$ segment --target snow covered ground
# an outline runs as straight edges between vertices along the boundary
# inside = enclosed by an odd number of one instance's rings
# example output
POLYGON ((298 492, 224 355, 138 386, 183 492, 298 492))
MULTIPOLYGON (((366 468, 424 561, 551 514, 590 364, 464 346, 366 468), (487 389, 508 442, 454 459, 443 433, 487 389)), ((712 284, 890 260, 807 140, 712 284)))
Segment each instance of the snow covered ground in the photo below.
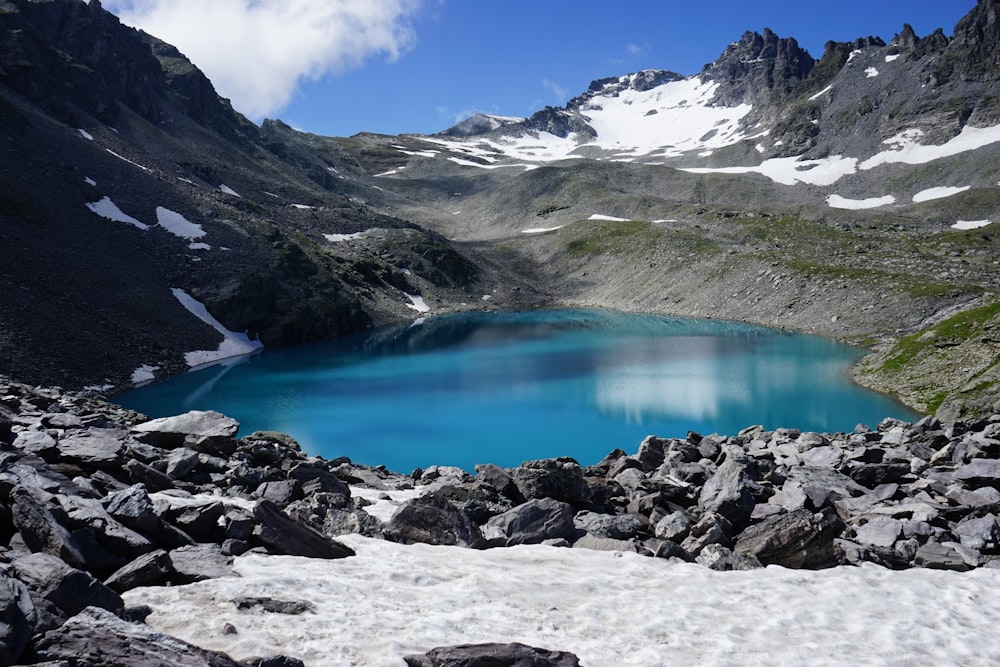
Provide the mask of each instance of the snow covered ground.
POLYGON ((235 658, 282 653, 299 657, 312 667, 344 665, 403 665, 402 656, 450 644, 517 641, 550 649, 572 651, 588 666, 652 665, 846 665, 1000 665, 1000 643, 995 641, 1000 615, 1000 569, 961 573, 916 569, 894 572, 876 566, 805 572, 774 567, 748 572, 715 572, 698 565, 672 563, 635 554, 534 546, 479 551, 427 545, 406 546, 352 535, 340 538, 358 552, 356 557, 332 561, 248 554, 235 562, 241 577, 217 579, 181 587, 136 589, 124 595, 128 604, 150 604, 155 611, 147 620, 156 629, 208 648, 225 651, 235 658), (316 612, 296 616, 240 610, 231 601, 240 595, 312 602, 316 612), (227 622, 236 629, 235 635, 222 632, 227 622))
POLYGON ((189 366, 193 367, 216 362, 221 360, 253 353, 263 348, 263 343, 257 340, 251 340, 246 333, 234 332, 228 329, 211 315, 203 304, 192 297, 182 289, 176 288, 170 290, 175 298, 191 313, 223 335, 224 339, 216 350, 205 350, 193 351, 185 354, 185 359, 189 366))

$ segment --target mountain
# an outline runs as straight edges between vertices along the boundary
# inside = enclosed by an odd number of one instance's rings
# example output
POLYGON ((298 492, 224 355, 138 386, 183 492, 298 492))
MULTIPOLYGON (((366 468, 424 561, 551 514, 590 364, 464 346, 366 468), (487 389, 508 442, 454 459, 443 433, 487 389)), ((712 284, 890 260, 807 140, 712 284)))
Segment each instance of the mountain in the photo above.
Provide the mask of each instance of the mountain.
POLYGON ((888 42, 872 36, 827 44, 819 58, 771 31, 745 33, 693 77, 654 69, 598 80, 562 107, 546 107, 527 119, 477 115, 434 135, 323 137, 300 132, 275 119, 255 125, 239 115, 177 48, 121 24, 95 0, 0 1, 0 152, 0 371, 27 381, 117 387, 257 346, 290 345, 435 312, 472 308, 585 305, 745 320, 831 336, 877 349, 858 370, 858 380, 894 393, 918 409, 954 418, 999 411, 996 372, 997 237, 990 224, 1000 213, 1000 0, 982 0, 953 29, 920 37, 907 25, 888 42))

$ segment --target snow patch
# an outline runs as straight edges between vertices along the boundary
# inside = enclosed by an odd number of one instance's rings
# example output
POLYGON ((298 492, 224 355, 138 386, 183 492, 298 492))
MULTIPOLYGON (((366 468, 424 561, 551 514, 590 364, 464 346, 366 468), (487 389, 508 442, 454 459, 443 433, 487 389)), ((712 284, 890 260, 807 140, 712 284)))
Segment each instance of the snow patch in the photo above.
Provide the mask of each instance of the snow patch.
POLYGON ((918 130, 905 131, 883 142, 891 149, 880 153, 857 165, 861 170, 868 170, 880 165, 892 163, 921 164, 971 151, 1000 141, 1000 126, 977 128, 966 125, 960 134, 941 145, 923 145, 916 143, 923 133, 918 130))
POLYGON ((811 160, 801 160, 797 157, 772 158, 756 166, 708 168, 690 167, 680 169, 690 173, 723 173, 736 174, 759 173, 780 184, 791 185, 802 183, 823 186, 832 185, 844 176, 855 173, 858 159, 836 155, 826 158, 811 160))
POLYGON ((961 230, 969 230, 984 227, 991 224, 992 221, 988 220, 970 221, 964 221, 958 220, 955 224, 951 225, 951 228, 961 230))
POLYGON ((882 197, 861 199, 850 199, 834 194, 827 197, 826 201, 829 206, 833 208, 854 210, 858 210, 874 208, 891 204, 896 201, 894 196, 888 195, 882 197))
POLYGON ((223 193, 242 198, 240 194, 228 186, 224 184, 220 184, 218 187, 223 193))
POLYGON ((90 133, 85 130, 79 127, 78 131, 83 138, 87 140, 92 141, 94 140, 94 138, 90 133))
POLYGON ((263 343, 256 340, 251 340, 247 334, 234 332, 228 329, 212 316, 204 305, 179 288, 172 288, 171 291, 175 298, 191 313, 223 335, 224 339, 216 351, 194 351, 185 354, 185 361, 192 367, 215 362, 232 357, 241 356, 255 352, 263 348, 263 343))
POLYGON ((292 207, 301 210, 311 210, 315 208, 315 207, 303 204, 291 204, 292 207))
POLYGON ((406 304, 407 307, 422 313, 428 312, 431 310, 424 300, 422 296, 410 294, 403 292, 409 298, 412 303, 410 304, 406 304))
POLYGON ((833 88, 832 84, 826 87, 812 96, 808 98, 810 102, 818 99, 827 93, 833 88))
POLYGON ((877 68, 873 67, 868 67, 865 71, 867 78, 873 78, 878 76, 879 72, 877 68))
POLYGON ((239 556, 233 564, 240 577, 223 577, 183 586, 136 588, 123 594, 127 606, 148 605, 154 610, 146 621, 155 629, 205 648, 225 652, 236 660, 279 653, 299 658, 309 667, 332 665, 402 665, 404 655, 426 652, 433 647, 467 643, 516 642, 575 653, 586 666, 665 665, 867 665, 1000 664, 1000 645, 995 640, 1000 596, 987 594, 1000 586, 1000 570, 983 568, 963 573, 919 568, 897 571, 871 565, 810 571, 771 566, 753 571, 714 572, 706 567, 625 553, 531 545, 482 550, 420 544, 406 545, 355 535, 337 537, 358 555, 337 561, 257 554, 239 556), (312 603, 314 613, 291 615, 238 610, 231 600, 241 597, 285 598, 312 603), (239 628, 239 633, 224 633, 227 624, 239 628))
POLYGON ((151 171, 150 169, 123 156, 111 150, 106 148, 105 150, 112 155, 126 162, 147 172, 151 171))
POLYGON ((622 218, 599 214, 593 214, 587 219, 590 220, 603 221, 622 222, 626 222, 630 220, 629 218, 622 218))
POLYGON ((894 61, 900 57, 900 54, 893 54, 891 55, 886 55, 885 57, 885 61, 886 63, 890 63, 894 61))
POLYGON ((555 231, 561 229, 566 225, 559 225, 559 226, 543 228, 529 228, 521 230, 521 233, 528 234, 538 234, 555 231))
POLYGON ((84 180, 85 183, 93 187, 97 187, 97 182, 93 179, 89 177, 85 177, 84 180))
POLYGON ((212 248, 209 244, 201 242, 194 242, 189 244, 188 248, 192 250, 209 250, 212 248))
POLYGON ((916 203, 924 202, 947 197, 969 190, 972 186, 957 187, 944 186, 940 187, 936 187, 923 190, 917 193, 913 196, 912 201, 916 203))
POLYGON ((105 196, 100 200, 96 202, 90 202, 86 204, 87 208, 96 214, 113 221, 124 222, 143 230, 148 230, 150 226, 141 222, 135 218, 124 213, 109 197, 105 196))
POLYGON ((133 371, 131 378, 132 385, 136 385, 153 381, 155 378, 155 372, 159 370, 159 366, 144 364, 133 371))
POLYGON ((358 239, 365 238, 368 234, 370 230, 347 234, 323 234, 324 237, 330 242, 334 243, 357 240, 358 239))
POLYGON ((157 207, 156 212, 159 225, 172 234, 184 239, 191 240, 205 236, 207 234, 200 225, 189 221, 180 214, 163 207, 157 207))

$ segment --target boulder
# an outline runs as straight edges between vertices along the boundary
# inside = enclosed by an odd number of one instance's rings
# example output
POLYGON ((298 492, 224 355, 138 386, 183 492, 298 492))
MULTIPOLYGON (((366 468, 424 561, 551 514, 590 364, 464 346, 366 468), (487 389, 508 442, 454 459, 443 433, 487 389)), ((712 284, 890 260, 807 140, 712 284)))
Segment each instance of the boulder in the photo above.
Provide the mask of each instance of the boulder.
POLYGON ((156 419, 132 427, 132 434, 137 440, 159 447, 171 449, 185 445, 201 452, 227 457, 236 451, 237 444, 235 438, 240 423, 233 419, 214 411, 191 411, 180 415, 156 419))
POLYGON ((720 544, 724 546, 732 545, 733 525, 723 516, 715 512, 707 512, 701 516, 697 522, 690 527, 688 537, 681 543, 681 547, 687 552, 695 556, 710 544, 720 544))
POLYGON ((572 507, 567 503, 550 498, 542 498, 530 500, 502 514, 491 518, 483 528, 484 537, 488 539, 501 538, 507 546, 519 544, 537 544, 549 539, 567 538, 575 531, 572 507))
POLYGON ((480 484, 484 484, 492 488, 505 497, 516 503, 523 503, 525 499, 518 488, 512 476, 505 470, 493 464, 477 465, 477 480, 480 484))
POLYGON ((253 539, 275 553, 325 559, 336 559, 355 555, 354 551, 345 545, 291 519, 279 507, 268 501, 261 501, 254 507, 254 519, 256 523, 253 532, 253 539))
POLYGON ((572 544, 572 548, 584 548, 599 551, 622 552, 630 552, 635 553, 639 551, 640 547, 640 543, 630 540, 615 539, 587 533, 577 539, 572 544))
POLYGON ((832 509, 826 508, 817 514, 806 509, 802 509, 770 517, 745 529, 738 537, 734 546, 734 552, 755 556, 763 565, 775 564, 791 568, 815 569, 834 566, 840 563, 839 551, 835 548, 834 540, 844 530, 844 524, 832 509))
POLYGON ((446 499, 433 493, 410 500, 398 509, 385 526, 384 531, 386 539, 404 544, 422 543, 460 546, 467 547, 478 546, 482 539, 480 531, 468 515, 446 499))
POLYGON ((975 482, 985 485, 994 485, 1000 482, 1000 459, 975 459, 957 469, 955 473, 955 478, 959 480, 975 482))
POLYGON ((952 531, 963 546, 985 553, 994 554, 1000 552, 1000 521, 996 515, 992 514, 981 517, 968 519, 958 523, 952 531))
POLYGON ((33 633, 38 618, 28 588, 20 581, 0 571, 0 664, 5 665, 17 664, 33 633))
POLYGON ((928 542, 918 548, 913 563, 918 566, 933 569, 939 569, 959 571, 966 571, 973 568, 953 545, 948 545, 932 542, 928 542))
POLYGON ((550 498, 572 504, 585 505, 591 498, 590 486, 586 483, 581 466, 573 458, 563 457, 554 459, 546 459, 526 462, 510 471, 516 485, 522 496, 528 499, 550 498))
POLYGON ((903 535, 904 521, 885 516, 869 516, 867 521, 857 529, 855 539, 858 543, 869 546, 884 547, 891 547, 903 535))
POLYGON ((43 500, 24 487, 19 486, 11 493, 13 522, 26 546, 33 552, 40 552, 50 554, 74 566, 86 567, 86 559, 79 543, 70 533, 68 529, 58 522, 43 500))
POLYGON ((224 654, 208 651, 155 631, 145 624, 123 620, 112 613, 99 608, 88 607, 68 620, 62 627, 47 632, 35 641, 34 652, 38 662, 50 661, 54 663, 92 667, 161 667, 168 665, 175 667, 241 667, 237 663, 224 654))
POLYGON ((99 607, 114 612, 123 608, 124 604, 120 596, 88 573, 71 567, 58 558, 49 554, 35 553, 16 559, 12 564, 12 572, 30 591, 33 597, 48 603, 48 608, 58 619, 55 624, 78 613, 86 607, 90 606, 99 607))
POLYGON ((580 663, 578 657, 571 653, 537 648, 518 643, 490 643, 486 644, 470 644, 436 648, 422 655, 405 655, 404 660, 408 667, 579 667, 580 663))
POLYGON ((687 536, 690 530, 691 522, 685 513, 680 511, 675 511, 661 518, 656 524, 654 528, 654 535, 659 538, 676 542, 683 541, 687 536))
POLYGON ((736 526, 744 525, 749 521, 755 502, 748 484, 751 478, 745 461, 728 456, 725 460, 704 484, 699 495, 698 504, 702 511, 719 513, 736 526))
POLYGON ((597 536, 620 540, 629 540, 648 527, 648 523, 642 515, 632 514, 623 514, 617 515, 603 514, 587 511, 577 513, 572 519, 576 528, 597 536))
POLYGON ((232 568, 233 558, 223 553, 221 547, 216 544, 197 544, 180 547, 169 552, 170 566, 174 573, 171 579, 176 583, 183 584, 223 577, 236 577, 240 576, 232 568))
POLYGON ((103 583, 109 588, 119 594, 136 587, 161 585, 175 578, 176 574, 171 558, 165 550, 160 549, 153 552, 140 556, 122 567, 107 578, 103 583))
POLYGON ((88 468, 99 468, 115 470, 119 469, 122 464, 126 433, 115 429, 89 429, 60 438, 57 443, 59 461, 73 463, 88 468))
POLYGON ((125 526, 148 535, 157 533, 160 529, 162 521, 155 511, 153 503, 148 494, 145 485, 137 484, 107 496, 103 502, 105 508, 110 515, 125 526))
POLYGON ((696 562, 710 569, 718 571, 749 570, 764 567, 756 557, 746 554, 736 552, 719 544, 708 544, 696 557, 696 562))

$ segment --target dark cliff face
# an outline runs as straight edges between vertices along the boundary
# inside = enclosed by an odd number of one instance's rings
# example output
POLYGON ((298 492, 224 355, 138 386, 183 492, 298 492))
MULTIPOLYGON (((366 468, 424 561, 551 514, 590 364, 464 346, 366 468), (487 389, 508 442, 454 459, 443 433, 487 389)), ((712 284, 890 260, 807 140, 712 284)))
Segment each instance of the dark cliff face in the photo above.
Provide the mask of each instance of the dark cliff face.
POLYGON ((955 26, 954 35, 944 53, 935 73, 939 81, 943 82, 955 78, 967 80, 984 81, 996 78, 996 73, 1000 65, 1000 0, 982 0, 955 26))
POLYGON ((743 103, 758 104, 764 102, 769 104, 795 90, 816 65, 815 59, 792 38, 781 38, 767 28, 763 35, 747 31, 740 41, 729 45, 716 61, 705 66, 701 73, 702 79, 710 79, 720 84, 715 96, 718 103, 731 106, 743 103))

